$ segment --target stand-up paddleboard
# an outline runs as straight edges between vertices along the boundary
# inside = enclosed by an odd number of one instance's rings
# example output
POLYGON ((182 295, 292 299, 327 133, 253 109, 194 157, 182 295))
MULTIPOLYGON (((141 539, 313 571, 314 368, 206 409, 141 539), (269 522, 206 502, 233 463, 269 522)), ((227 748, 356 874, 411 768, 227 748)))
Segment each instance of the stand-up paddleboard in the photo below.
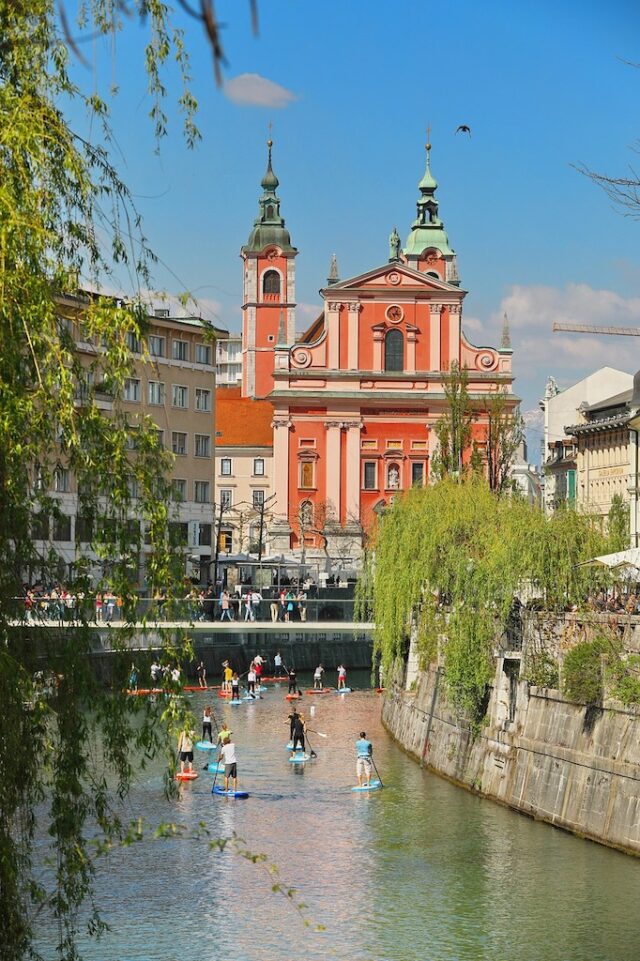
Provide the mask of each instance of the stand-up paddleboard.
POLYGON ((274 676, 261 676, 261 683, 268 682, 287 682, 287 675, 282 675, 278 677, 274 676))
POLYGON ((223 788, 218 785, 214 785, 212 789, 212 793, 217 795, 241 799, 248 798, 249 796, 248 792, 244 791, 237 791, 229 790, 225 791, 223 788))
POLYGON ((357 792, 365 792, 380 789, 382 785, 381 781, 377 779, 370 781, 369 785, 355 786, 351 788, 352 791, 357 792))
POLYGON ((164 692, 162 688, 158 688, 148 689, 138 688, 137 690, 129 689, 126 691, 127 695, 132 696, 150 696, 160 694, 164 692))
POLYGON ((207 769, 210 773, 224 773, 225 767, 224 763, 220 762, 213 762, 208 764, 207 769))
POLYGON ((347 694, 352 692, 352 688, 344 687, 346 688, 336 689, 332 689, 334 693, 339 694, 347 694))
POLYGON ((376 687, 374 691, 378 694, 382 693, 386 691, 386 688, 384 687, 376 687))
POLYGON ((252 695, 247 693, 248 694, 243 695, 242 700, 247 701, 256 701, 260 699, 260 697, 257 692, 253 697, 252 695))
POLYGON ((285 695, 285 699, 289 701, 297 699, 301 697, 300 691, 296 693, 292 693, 285 695))
POLYGON ((332 692, 334 690, 331 688, 323 688, 319 689, 315 688, 306 689, 304 693, 308 695, 312 695, 327 694, 332 692))
POLYGON ((242 699, 238 699, 232 698, 228 700, 228 703, 232 705, 240 705, 243 703, 242 699))
POLYGON ((191 771, 179 772, 175 775, 176 780, 180 781, 184 781, 193 780, 198 778, 198 773, 192 770, 191 771))
POLYGON ((218 693, 218 697, 223 698, 230 698, 231 696, 231 692, 227 691, 223 691, 221 689, 218 693))
POLYGON ((217 749, 217 745, 208 741, 198 741, 195 745, 196 749, 203 751, 209 751, 217 749))
POLYGON ((311 760, 312 756, 302 752, 298 749, 295 755, 289 758, 289 763, 302 763, 311 760))
POLYGON ((290 751, 291 750, 293 749, 293 741, 290 740, 287 744, 286 747, 286 749, 290 751))

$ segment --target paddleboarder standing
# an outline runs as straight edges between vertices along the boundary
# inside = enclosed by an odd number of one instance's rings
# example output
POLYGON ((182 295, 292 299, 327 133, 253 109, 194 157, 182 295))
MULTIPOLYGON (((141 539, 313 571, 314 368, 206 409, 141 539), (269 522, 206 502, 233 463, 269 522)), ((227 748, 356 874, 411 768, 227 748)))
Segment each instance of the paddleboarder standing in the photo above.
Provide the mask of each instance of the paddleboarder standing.
POLYGON ((370 786, 372 766, 372 757, 373 749, 372 744, 366 737, 366 732, 362 731, 359 738, 356 742, 357 763, 356 768, 357 777, 359 786, 363 787, 363 780, 366 787, 370 786))
POLYGON ((180 732, 178 743, 178 747, 181 769, 181 774, 185 773, 185 762, 187 765, 187 773, 192 772, 193 758, 193 747, 194 735, 192 731, 185 729, 180 732))
POLYGON ((339 691, 346 688, 346 668, 342 664, 337 667, 338 677, 338 681, 337 686, 339 691))
POLYGON ((279 678, 282 673, 282 664, 283 664, 281 655, 278 651, 274 657, 274 670, 275 676, 279 678))
POLYGON ((227 793, 229 789, 229 780, 232 779, 233 783, 233 792, 237 791, 237 760, 235 750, 235 745, 228 735, 223 742, 220 755, 225 765, 224 780, 224 789, 227 793))
POLYGON ((294 668, 290 668, 288 671, 288 694, 297 694, 297 687, 296 672, 294 668))
POLYGON ((299 749, 304 753, 305 749, 305 739, 306 727, 304 715, 294 712, 291 729, 292 743, 293 744, 292 748, 291 757, 294 757, 296 750, 299 749))
POLYGON ((208 706, 204 708, 202 723, 202 739, 203 741, 207 739, 213 744, 212 729, 212 713, 211 708, 208 706))
POLYGON ((324 669, 321 663, 316 668, 314 674, 314 689, 322 690, 323 686, 323 679, 324 669))

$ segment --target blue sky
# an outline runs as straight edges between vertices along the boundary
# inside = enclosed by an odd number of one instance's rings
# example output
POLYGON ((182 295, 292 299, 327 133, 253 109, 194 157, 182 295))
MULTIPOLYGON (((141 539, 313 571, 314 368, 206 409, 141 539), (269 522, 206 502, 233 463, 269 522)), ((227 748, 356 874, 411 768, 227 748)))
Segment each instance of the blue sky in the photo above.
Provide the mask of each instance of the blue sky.
MULTIPOLYGON (((551 335, 552 319, 640 325, 640 223, 615 211, 604 194, 570 165, 582 163, 596 170, 623 176, 634 161, 633 144, 640 136, 640 72, 623 61, 639 62, 640 6, 631 0, 609 1, 450 0, 442 4, 272 0, 259 1, 260 34, 251 35, 248 2, 217 0, 216 9, 225 26, 226 89, 215 88, 209 48, 196 23, 185 18, 203 141, 193 153, 185 148, 174 103, 180 88, 169 81, 170 135, 155 154, 141 53, 145 29, 131 24, 119 40, 116 57, 97 55, 96 85, 106 95, 113 80, 121 87, 112 109, 121 171, 136 197, 148 238, 161 259, 155 279, 158 286, 174 293, 187 288, 202 298, 203 313, 233 329, 240 328, 241 278, 240 245, 246 241, 256 212, 270 120, 273 124, 274 162, 284 214, 298 253, 299 330, 314 315, 333 251, 344 278, 387 260, 389 231, 396 225, 404 239, 409 229, 424 163, 425 126, 432 124, 432 169, 439 183, 440 212, 457 255, 466 298, 464 327, 473 343, 496 343, 505 307, 512 325, 516 387, 527 409, 535 407, 549 373, 566 386, 604 362, 632 371, 640 365, 636 340, 551 335), (462 122, 472 128, 471 138, 454 132, 462 122)), ((91 83, 90 73, 78 67, 79 80, 91 83)))

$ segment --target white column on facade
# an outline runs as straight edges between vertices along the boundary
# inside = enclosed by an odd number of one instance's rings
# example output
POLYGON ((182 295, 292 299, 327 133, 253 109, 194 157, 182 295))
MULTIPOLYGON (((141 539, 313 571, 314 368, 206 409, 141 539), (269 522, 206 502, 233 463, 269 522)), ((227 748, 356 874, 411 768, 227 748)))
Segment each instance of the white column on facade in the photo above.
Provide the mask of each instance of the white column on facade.
POLYGON ((441 369, 441 361, 440 357, 441 347, 440 324, 441 313, 443 309, 443 305, 439 304, 430 304, 430 370, 437 371, 441 369))
POLYGON ((362 308, 360 303, 356 302, 348 304, 348 328, 347 365, 349 370, 357 370, 359 365, 359 315, 362 308))
POLYGON ((361 421, 346 421, 344 425, 347 431, 346 438, 346 473, 345 520, 347 524, 359 523, 360 515, 360 484, 361 480, 360 449, 360 434, 362 427, 361 421))
POLYGON ((292 306, 287 309, 287 344, 294 344, 296 335, 295 324, 295 299, 296 295, 295 288, 295 262, 293 258, 289 258, 287 261, 286 295, 287 301, 292 306))
POLYGON ((460 364, 460 320, 461 311, 460 304, 450 304, 449 308, 449 361, 450 367, 454 360, 460 364))
POLYGON ((384 330, 373 330, 373 371, 378 372, 382 371, 383 367, 383 345, 385 333, 384 330))
POLYGON ((343 305, 337 302, 328 302, 326 308, 327 329, 328 351, 328 368, 335 370, 339 369, 340 350, 340 312, 343 305))
POLYGON ((273 467, 274 485, 274 492, 277 496, 273 511, 277 523, 289 523, 289 467, 290 453, 289 448, 291 423, 288 414, 275 415, 272 425, 274 432, 273 467))
POLYGON ((339 519, 340 513, 341 456, 341 422, 337 421, 325 421, 326 437, 325 482, 327 508, 335 510, 336 519, 339 519))
POLYGON ((406 370, 409 373, 414 373, 416 370, 416 342, 417 338, 415 329, 408 329, 407 334, 406 370))

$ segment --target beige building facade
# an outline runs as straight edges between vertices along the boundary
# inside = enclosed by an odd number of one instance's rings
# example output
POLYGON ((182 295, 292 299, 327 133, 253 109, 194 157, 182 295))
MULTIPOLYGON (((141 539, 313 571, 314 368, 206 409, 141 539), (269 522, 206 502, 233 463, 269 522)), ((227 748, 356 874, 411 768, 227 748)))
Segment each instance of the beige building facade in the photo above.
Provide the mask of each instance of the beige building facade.
MULTIPOLYGON (((184 552, 185 574, 205 582, 209 578, 214 531, 215 471, 215 341, 210 335, 216 333, 198 317, 171 317, 169 309, 159 308, 150 316, 144 354, 140 343, 130 336, 128 345, 134 356, 133 371, 124 386, 123 409, 131 414, 132 422, 147 415, 155 423, 161 442, 174 456, 172 479, 175 496, 172 523, 175 535, 184 552)), ((63 517, 49 522, 45 519, 38 524, 35 546, 42 554, 53 550, 59 556, 59 580, 72 580, 74 567, 79 557, 93 557, 78 509, 78 487, 72 471, 61 468, 55 472, 53 494, 63 517)), ((100 348, 81 339, 80 329, 71 319, 69 327, 81 358, 88 366, 100 348)), ((149 542, 142 531, 142 552, 132 563, 132 578, 142 590, 146 587, 145 545, 149 542)), ((62 311, 71 318, 82 310, 82 296, 63 301, 62 311)), ((105 412, 111 410, 111 397, 105 392, 98 400, 105 412)), ((92 574, 97 583, 101 573, 97 559, 92 574)), ((134 488, 131 492, 135 503, 136 492, 134 488)))

